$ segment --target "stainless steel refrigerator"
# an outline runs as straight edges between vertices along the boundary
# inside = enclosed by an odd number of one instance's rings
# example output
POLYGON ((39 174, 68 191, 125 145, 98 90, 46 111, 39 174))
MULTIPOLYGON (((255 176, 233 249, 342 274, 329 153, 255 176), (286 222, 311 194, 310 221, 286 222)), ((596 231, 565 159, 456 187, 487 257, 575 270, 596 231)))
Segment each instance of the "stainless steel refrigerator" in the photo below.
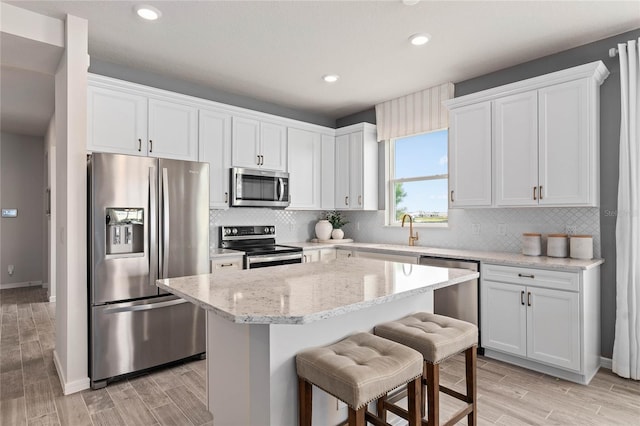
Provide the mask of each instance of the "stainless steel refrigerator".
POLYGON ((209 164, 203 163, 99 153, 91 154, 88 164, 89 192, 89 274, 90 368, 91 388, 105 387, 109 379, 205 353, 205 315, 202 309, 155 286, 156 279, 209 273, 209 164))

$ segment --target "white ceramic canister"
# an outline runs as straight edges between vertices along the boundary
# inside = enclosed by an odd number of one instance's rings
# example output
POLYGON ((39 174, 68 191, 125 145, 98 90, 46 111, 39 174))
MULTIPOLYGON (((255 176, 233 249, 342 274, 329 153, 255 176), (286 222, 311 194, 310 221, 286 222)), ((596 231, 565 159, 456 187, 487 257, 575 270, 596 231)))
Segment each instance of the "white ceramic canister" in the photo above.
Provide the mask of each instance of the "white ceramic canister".
POLYGON ((522 244, 522 254, 530 256, 537 256, 541 255, 542 248, 541 239, 541 234, 537 233, 523 233, 522 244))
POLYGON ((565 234, 549 234, 547 237, 547 256, 552 257, 564 258, 568 256, 568 236, 565 234))
POLYGON ((331 224, 328 220, 319 220, 315 226, 315 231, 317 239, 320 240, 325 241, 330 239, 333 228, 331 224))
POLYGON ((593 258, 593 239, 591 235, 570 235, 570 257, 576 259, 586 259, 588 260, 593 258))

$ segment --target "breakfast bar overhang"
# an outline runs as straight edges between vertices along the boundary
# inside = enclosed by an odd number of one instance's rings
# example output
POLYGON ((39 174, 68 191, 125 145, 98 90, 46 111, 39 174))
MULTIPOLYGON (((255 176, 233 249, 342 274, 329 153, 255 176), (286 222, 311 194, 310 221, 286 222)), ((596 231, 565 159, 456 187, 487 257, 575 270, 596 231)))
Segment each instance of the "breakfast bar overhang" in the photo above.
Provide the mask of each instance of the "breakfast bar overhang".
MULTIPOLYGON (((322 262, 297 264, 260 269, 218 272, 214 274, 157 280, 157 286, 205 308, 207 319, 207 404, 217 426, 278 425, 297 425, 297 384, 294 355, 305 348, 329 344, 358 331, 370 331, 376 324, 397 319, 414 312, 433 312, 433 291, 442 287, 458 284, 478 277, 479 273, 468 270, 443 268, 358 258, 349 258, 322 262)), ((313 424, 336 424, 346 417, 346 408, 332 397, 320 391, 315 391, 313 397, 313 424)))

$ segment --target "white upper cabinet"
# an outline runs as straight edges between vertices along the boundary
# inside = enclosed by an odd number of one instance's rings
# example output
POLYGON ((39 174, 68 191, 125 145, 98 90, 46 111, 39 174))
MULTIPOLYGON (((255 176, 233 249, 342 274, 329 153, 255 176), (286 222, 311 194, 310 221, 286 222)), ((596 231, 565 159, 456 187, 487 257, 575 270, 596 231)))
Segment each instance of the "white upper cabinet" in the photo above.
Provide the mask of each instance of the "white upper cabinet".
POLYGON ((88 91, 88 124, 87 147, 88 151, 115 153, 194 161, 198 159, 197 108, 177 101, 166 100, 153 97, 151 89, 149 96, 127 88, 132 85, 125 82, 119 88, 117 80, 93 76, 90 80, 88 91), (100 84, 106 80, 108 84, 100 84))
POLYGON ((320 134, 311 131, 292 128, 288 128, 288 169, 290 176, 290 209, 305 209, 312 210, 321 208, 322 164, 322 140, 320 134))
POLYGON ((225 209, 229 207, 229 185, 231 161, 231 115, 223 112, 201 109, 199 112, 199 152, 198 161, 210 163, 210 208, 215 209, 225 209))
POLYGON ((597 206, 599 201, 599 184, 598 173, 599 163, 598 124, 599 120, 598 109, 589 93, 589 81, 584 79, 550 86, 539 91, 539 205, 586 205, 597 206))
POLYGON ((491 151, 491 105, 488 101, 463 107, 452 110, 450 116, 449 141, 449 207, 472 207, 491 206, 492 201, 491 184, 491 151))
POLYGON ((565 70, 449 100, 445 102, 450 111, 450 198, 450 207, 494 206, 499 207, 538 206, 597 206, 599 202, 599 87, 609 73, 601 60, 565 70), (488 152, 493 152, 493 161, 485 156, 488 152))
POLYGON ((537 91, 530 91, 494 100, 493 110, 494 124, 495 163, 495 200, 496 206, 528 206, 537 204, 538 194, 538 158, 537 91))
POLYGON ((320 208, 324 210, 331 210, 335 209, 335 137, 330 135, 322 134, 321 137, 321 177, 321 204, 320 208))
POLYGON ((146 156, 148 147, 147 128, 147 98, 131 93, 98 87, 88 86, 88 111, 87 124, 88 130, 87 149, 90 151, 116 153, 146 156))
POLYGON ((148 132, 149 140, 148 155, 154 157, 193 161, 197 161, 198 155, 198 111, 196 107, 150 98, 148 102, 148 119, 149 123, 148 132))
POLYGON ((378 210, 378 147, 375 126, 365 123, 356 125, 350 126, 336 130, 335 153, 335 209, 378 210))
POLYGON ((232 156, 232 163, 233 167, 253 168, 262 168, 281 171, 286 171, 287 144, 286 137, 286 127, 275 123, 262 122, 258 120, 242 117, 233 117, 232 156))

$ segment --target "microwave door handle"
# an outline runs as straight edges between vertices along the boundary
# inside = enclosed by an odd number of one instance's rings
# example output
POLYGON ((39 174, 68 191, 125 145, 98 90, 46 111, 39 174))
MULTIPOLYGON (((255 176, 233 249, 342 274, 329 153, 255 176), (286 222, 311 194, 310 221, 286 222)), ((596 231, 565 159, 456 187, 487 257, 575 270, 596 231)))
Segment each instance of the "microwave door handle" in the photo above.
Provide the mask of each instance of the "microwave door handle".
POLYGON ((278 195, 277 197, 278 201, 283 201, 284 193, 284 182, 283 178, 278 178, 279 185, 278 186, 278 195))
POLYGON ((149 284, 155 287, 155 282, 157 278, 158 264, 157 239, 158 235, 157 220, 158 209, 157 194, 157 173, 155 167, 149 167, 149 200, 148 213, 149 221, 146 227, 148 235, 148 244, 149 244, 147 252, 149 264, 149 284))
POLYGON ((169 224, 170 220, 169 211, 168 177, 168 172, 167 168, 163 168, 162 173, 162 230, 163 228, 161 248, 162 246, 162 252, 161 256, 162 260, 161 268, 162 272, 162 278, 168 278, 169 248, 169 238, 170 228, 169 224))

